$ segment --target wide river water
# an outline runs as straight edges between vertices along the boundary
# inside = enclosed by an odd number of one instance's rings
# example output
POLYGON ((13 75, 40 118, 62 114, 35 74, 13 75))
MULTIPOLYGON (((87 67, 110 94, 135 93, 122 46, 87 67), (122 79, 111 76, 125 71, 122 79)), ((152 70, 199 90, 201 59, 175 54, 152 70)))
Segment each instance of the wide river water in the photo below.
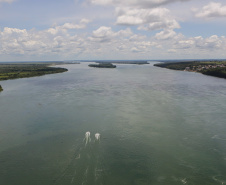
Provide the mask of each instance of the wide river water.
POLYGON ((101 69, 88 67, 88 63, 61 66, 68 68, 68 72, 37 77, 4 81, 0 83, 4 89, 0 94, 0 185, 150 185, 219 185, 226 184, 226 80, 196 73, 177 71, 154 67, 152 62, 148 65, 117 65, 117 69, 101 69))

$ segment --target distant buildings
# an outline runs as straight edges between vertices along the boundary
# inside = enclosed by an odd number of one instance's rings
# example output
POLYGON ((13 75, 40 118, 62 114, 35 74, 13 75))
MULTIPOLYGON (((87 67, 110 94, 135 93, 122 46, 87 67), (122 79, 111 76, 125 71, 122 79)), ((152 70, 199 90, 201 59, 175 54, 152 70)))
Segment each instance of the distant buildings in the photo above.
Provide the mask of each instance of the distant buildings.
POLYGON ((199 72, 205 70, 218 68, 222 68, 226 67, 224 64, 218 64, 220 65, 215 64, 217 65, 200 65, 196 66, 188 67, 185 68, 184 71, 197 72, 199 72))

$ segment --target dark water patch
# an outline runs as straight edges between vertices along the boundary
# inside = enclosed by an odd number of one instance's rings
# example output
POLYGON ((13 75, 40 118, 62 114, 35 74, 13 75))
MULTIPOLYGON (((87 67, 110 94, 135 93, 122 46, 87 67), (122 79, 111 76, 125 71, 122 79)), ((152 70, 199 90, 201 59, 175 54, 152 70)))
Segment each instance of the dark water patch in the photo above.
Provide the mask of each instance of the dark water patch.
POLYGON ((10 184, 14 185, 19 184, 53 184, 54 179, 59 176, 64 170, 65 166, 68 166, 78 151, 79 150, 79 146, 75 136, 66 134, 68 135, 59 135, 47 138, 44 138, 38 141, 29 142, 25 145, 16 147, 5 151, 0 154, 0 159, 1 163, 0 170, 1 175, 0 184, 10 184))

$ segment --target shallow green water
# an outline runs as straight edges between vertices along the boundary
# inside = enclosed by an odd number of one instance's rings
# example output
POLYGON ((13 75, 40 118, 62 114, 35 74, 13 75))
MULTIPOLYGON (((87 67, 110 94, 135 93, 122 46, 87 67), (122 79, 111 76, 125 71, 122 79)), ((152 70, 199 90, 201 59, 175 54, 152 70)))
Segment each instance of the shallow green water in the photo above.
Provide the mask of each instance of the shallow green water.
POLYGON ((0 82, 4 89, 0 96, 0 185, 108 185, 175 185, 179 184, 200 185, 226 184, 226 100, 226 80, 207 76, 201 74, 169 70, 154 67, 150 65, 120 65, 115 69, 103 69, 89 68, 87 62, 79 65, 66 65, 70 72, 31 78, 5 81, 0 82), (88 130, 91 134, 90 141, 85 140, 85 134, 88 130), (95 140, 95 133, 100 133, 100 140, 95 140))

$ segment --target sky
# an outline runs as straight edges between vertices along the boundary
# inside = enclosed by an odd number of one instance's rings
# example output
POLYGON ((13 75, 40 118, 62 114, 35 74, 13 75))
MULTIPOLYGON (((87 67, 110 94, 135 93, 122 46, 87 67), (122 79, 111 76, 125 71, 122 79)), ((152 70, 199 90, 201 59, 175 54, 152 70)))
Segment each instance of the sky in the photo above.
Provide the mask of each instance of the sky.
POLYGON ((137 60, 192 59, 226 59, 226 0, 114 0, 0 0, 0 62, 7 61, 51 61, 74 60, 137 60))

